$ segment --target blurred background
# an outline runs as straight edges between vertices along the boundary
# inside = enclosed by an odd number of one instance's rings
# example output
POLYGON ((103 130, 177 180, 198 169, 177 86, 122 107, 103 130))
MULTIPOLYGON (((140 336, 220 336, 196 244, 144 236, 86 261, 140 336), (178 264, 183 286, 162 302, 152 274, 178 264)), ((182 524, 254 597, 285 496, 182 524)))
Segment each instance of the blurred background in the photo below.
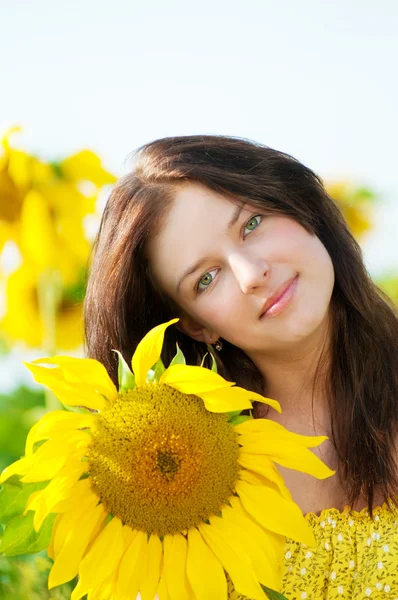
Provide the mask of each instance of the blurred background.
MULTIPOLYGON (((0 82, 0 322, 0 470, 23 454, 26 432, 41 415, 55 405, 55 399, 34 384, 22 362, 54 353, 82 356, 82 305, 85 289, 85 273, 90 250, 111 185, 129 169, 129 155, 136 147, 159 137, 190 134, 226 134, 249 138, 291 154, 321 175, 362 246, 367 268, 378 284, 398 303, 398 183, 396 175, 398 124, 397 42, 398 4, 393 0, 366 1, 266 0, 203 0, 199 5, 184 1, 84 0, 54 3, 49 0, 0 2, 0 82)), ((71 586, 66 585, 49 592, 45 585, 50 562, 45 553, 14 558, 3 555, 0 518, 0 598, 18 600, 69 598, 71 586)))

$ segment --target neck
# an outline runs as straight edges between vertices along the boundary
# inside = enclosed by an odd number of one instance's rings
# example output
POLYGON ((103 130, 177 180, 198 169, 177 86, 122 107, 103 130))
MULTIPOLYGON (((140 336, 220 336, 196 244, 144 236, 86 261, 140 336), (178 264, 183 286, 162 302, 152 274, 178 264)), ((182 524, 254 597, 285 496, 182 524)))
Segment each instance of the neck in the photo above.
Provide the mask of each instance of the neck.
MULTIPOLYGON (((329 351, 330 337, 327 319, 312 336, 293 347, 274 353, 257 354, 251 357, 253 361, 263 376, 266 383, 264 392, 266 396, 275 399, 280 403, 282 411, 282 421, 302 419, 307 419, 313 413, 316 419, 326 426, 326 421, 328 412, 327 399, 324 391, 324 387, 329 367, 329 351)), ((277 417, 277 412, 270 408, 272 412, 268 416, 272 418, 277 417)), ((261 404, 257 415, 261 416, 261 404)))

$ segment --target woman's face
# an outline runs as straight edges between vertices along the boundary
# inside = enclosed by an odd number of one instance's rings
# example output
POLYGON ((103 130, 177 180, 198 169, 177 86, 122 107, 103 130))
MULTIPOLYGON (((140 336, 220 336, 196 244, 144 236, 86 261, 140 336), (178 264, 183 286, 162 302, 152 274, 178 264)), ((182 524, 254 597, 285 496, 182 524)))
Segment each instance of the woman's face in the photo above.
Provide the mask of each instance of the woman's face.
POLYGON ((181 326, 194 338, 209 343, 210 337, 215 341, 220 336, 249 353, 268 353, 293 347, 315 334, 326 321, 334 283, 334 272, 331 260, 322 243, 291 218, 270 214, 246 204, 238 206, 200 184, 186 183, 178 189, 169 214, 158 235, 151 240, 147 251, 154 276, 160 286, 181 308, 181 326))

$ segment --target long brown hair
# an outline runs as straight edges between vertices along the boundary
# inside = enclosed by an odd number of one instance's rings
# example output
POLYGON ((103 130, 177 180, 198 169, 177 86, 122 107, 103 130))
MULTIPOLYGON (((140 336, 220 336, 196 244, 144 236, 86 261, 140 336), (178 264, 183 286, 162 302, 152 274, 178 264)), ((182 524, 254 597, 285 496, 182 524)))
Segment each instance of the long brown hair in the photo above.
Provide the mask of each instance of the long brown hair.
MULTIPOLYGON (((350 232, 335 202, 328 196, 319 177, 290 155, 243 138, 209 135, 195 135, 163 138, 144 145, 135 152, 132 172, 120 179, 109 197, 95 244, 85 300, 85 326, 87 353, 104 364, 113 380, 117 380, 116 348, 129 361, 140 339, 154 326, 178 315, 178 307, 158 289, 151 275, 146 253, 146 241, 158 230, 170 207, 178 186, 189 181, 200 183, 234 201, 241 201, 289 216, 318 237, 330 255, 335 270, 335 282, 331 304, 331 364, 327 384, 327 393, 332 422, 331 437, 340 462, 338 471, 351 505, 364 493, 371 514, 376 489, 381 490, 385 501, 397 498, 398 483, 395 450, 398 416, 398 320, 396 311, 389 300, 372 281, 365 268, 360 248, 350 232)), ((263 392, 265 383, 253 363, 240 349, 225 341, 219 366, 224 376, 250 389, 263 392)), ((206 345, 193 340, 175 328, 168 328, 162 357, 166 365, 172 358, 178 341, 190 364, 199 364, 207 351, 206 345)))

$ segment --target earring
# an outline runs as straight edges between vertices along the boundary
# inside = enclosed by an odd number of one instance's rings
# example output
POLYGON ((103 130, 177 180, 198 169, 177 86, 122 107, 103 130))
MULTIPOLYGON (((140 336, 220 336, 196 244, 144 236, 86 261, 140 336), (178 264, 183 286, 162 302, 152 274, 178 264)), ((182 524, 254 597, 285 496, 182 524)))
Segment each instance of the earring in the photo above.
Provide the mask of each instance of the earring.
POLYGON ((223 344, 221 340, 219 340, 221 339, 217 340, 214 344, 215 349, 220 352, 222 350, 223 344))

